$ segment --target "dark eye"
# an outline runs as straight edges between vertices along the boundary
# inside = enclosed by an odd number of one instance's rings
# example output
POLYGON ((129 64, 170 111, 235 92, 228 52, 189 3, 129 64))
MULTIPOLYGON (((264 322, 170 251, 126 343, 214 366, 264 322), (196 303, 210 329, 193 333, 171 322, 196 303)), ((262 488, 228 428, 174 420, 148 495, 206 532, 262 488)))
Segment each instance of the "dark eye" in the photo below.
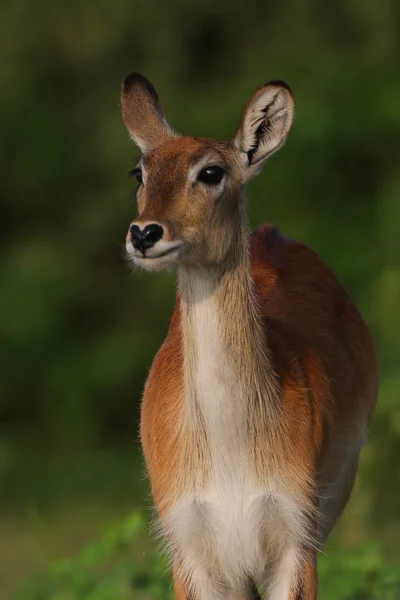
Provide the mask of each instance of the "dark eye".
POLYGON ((202 169, 199 173, 197 178, 199 182, 205 183, 211 185, 216 185, 220 183, 225 173, 224 169, 222 167, 215 165, 209 166, 202 169))
POLYGON ((131 177, 135 177, 139 184, 142 184, 143 180, 142 176, 142 172, 140 168, 138 167, 137 167, 129 171, 128 175, 131 177))

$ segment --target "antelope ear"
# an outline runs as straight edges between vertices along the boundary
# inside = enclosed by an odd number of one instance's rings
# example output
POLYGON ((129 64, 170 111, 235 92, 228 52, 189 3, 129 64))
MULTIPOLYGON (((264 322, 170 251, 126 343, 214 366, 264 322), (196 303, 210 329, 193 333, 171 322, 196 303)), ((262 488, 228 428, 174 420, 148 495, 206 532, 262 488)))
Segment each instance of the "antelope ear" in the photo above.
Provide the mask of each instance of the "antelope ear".
POLYGON ((258 89, 253 95, 245 108, 240 125, 234 140, 234 146, 239 156, 239 161, 242 167, 244 182, 248 181, 251 177, 259 173, 266 158, 280 148, 284 143, 292 124, 294 111, 294 100, 289 86, 284 81, 271 81, 258 89))
POLYGON ((150 150, 160 145, 169 138, 174 135, 165 119, 157 93, 151 83, 143 76, 137 73, 132 73, 124 79, 122 84, 121 95, 122 114, 124 122, 130 136, 143 152, 150 150))

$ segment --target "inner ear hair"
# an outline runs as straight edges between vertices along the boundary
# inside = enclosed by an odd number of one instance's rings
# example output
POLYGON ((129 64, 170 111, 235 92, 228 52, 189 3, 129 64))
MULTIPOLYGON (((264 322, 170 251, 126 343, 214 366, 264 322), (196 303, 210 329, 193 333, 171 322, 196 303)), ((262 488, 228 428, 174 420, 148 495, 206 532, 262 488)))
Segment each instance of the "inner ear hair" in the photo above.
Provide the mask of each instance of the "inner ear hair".
POLYGON ((239 151, 246 154, 248 167, 263 162, 269 155, 281 147, 285 141, 293 120, 294 104, 293 96, 289 86, 284 81, 274 80, 266 84, 257 90, 250 100, 244 112, 237 136, 235 141, 239 151))

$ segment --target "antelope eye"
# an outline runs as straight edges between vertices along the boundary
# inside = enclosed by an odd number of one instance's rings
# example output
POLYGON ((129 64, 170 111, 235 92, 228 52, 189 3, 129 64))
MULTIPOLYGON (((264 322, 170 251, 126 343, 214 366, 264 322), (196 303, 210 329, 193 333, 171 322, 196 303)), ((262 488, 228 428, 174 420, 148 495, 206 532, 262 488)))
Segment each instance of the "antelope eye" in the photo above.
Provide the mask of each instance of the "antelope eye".
POLYGON ((197 176, 197 180, 203 183, 210 185, 216 185, 220 183, 225 173, 224 169, 222 167, 215 165, 209 166, 202 169, 197 176))
POLYGON ((142 184, 143 181, 142 172, 140 168, 137 167, 129 171, 128 175, 131 177, 135 177, 139 184, 142 184))

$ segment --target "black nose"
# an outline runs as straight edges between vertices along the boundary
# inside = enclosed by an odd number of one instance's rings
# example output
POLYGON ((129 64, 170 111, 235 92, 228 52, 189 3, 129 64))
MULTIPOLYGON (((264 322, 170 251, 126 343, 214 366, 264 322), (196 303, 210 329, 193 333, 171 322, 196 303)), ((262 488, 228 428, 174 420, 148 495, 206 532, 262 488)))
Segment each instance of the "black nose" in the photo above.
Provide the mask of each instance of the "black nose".
POLYGON ((147 226, 142 230, 138 225, 134 224, 130 226, 131 242, 134 247, 139 250, 144 254, 146 249, 151 248, 158 241, 163 237, 163 229, 161 225, 157 224, 151 224, 147 226))

